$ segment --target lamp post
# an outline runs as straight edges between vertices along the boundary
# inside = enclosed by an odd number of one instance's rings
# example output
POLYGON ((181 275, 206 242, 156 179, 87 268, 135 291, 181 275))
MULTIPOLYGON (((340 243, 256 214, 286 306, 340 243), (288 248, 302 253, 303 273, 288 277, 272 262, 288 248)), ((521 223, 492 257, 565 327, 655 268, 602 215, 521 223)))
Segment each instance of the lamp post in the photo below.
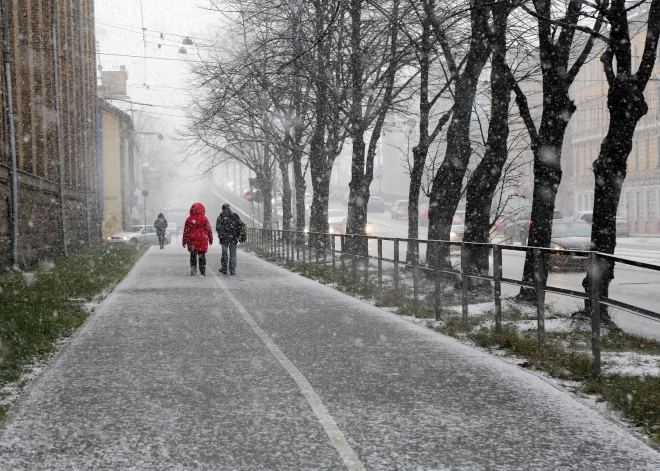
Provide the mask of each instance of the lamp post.
POLYGON ((149 194, 147 190, 143 190, 142 193, 143 198, 144 196, 144 216, 145 226, 144 230, 145 240, 145 245, 147 245, 147 205, 146 207, 147 198, 148 194, 149 194))

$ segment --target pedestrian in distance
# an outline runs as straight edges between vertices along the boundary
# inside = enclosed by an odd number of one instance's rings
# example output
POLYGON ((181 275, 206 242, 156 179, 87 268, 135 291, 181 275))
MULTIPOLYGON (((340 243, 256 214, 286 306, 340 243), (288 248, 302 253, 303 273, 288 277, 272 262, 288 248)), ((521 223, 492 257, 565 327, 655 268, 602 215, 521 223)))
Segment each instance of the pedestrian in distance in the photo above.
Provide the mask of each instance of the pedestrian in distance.
POLYGON ((165 240, 166 234, 166 229, 168 225, 167 221, 164 216, 163 213, 159 213, 158 217, 154 223, 154 226, 156 230, 159 242, 160 249, 164 249, 165 240))
POLYGON ((200 274, 205 277, 206 265, 206 254, 209 245, 213 244, 213 235, 209 220, 205 215, 205 207, 200 203, 194 203, 191 207, 190 214, 185 223, 182 244, 185 249, 187 247, 190 254, 191 275, 196 275, 198 264, 200 274))
POLYGON ((220 273, 227 274, 229 268, 229 275, 236 275, 237 257, 237 245, 242 234, 244 225, 237 213, 232 212, 229 204, 225 203, 222 207, 222 211, 216 221, 216 229, 220 243, 222 246, 222 253, 220 273))

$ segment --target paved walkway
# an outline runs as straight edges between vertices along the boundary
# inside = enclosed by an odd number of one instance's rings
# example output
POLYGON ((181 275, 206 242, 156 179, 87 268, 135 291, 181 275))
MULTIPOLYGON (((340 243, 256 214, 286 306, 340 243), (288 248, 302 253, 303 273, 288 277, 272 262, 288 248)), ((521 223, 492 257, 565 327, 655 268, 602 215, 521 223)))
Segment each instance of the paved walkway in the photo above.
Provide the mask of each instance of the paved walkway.
MULTIPOLYGON (((239 276, 190 277, 185 250, 171 246, 163 251, 152 248, 45 372, 34 382, 8 417, 0 436, 0 469, 229 469, 387 469, 501 469, 660 470, 660 454, 621 428, 531 374, 330 289, 240 252, 239 276)), ((209 257, 211 269, 218 270, 219 250, 214 245, 209 257)))

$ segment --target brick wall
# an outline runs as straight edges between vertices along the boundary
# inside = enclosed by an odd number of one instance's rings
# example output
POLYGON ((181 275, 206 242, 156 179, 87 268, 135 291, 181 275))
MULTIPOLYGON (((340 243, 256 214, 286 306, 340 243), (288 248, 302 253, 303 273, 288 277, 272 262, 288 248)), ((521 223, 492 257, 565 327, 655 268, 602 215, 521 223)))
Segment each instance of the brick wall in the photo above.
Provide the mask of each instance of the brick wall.
MULTIPOLYGON (((99 189, 96 150, 96 102, 95 98, 96 76, 93 0, 58 0, 55 15, 52 10, 52 0, 9 1, 9 34, 16 133, 19 188, 18 199, 19 265, 30 265, 44 258, 51 258, 62 254, 59 180, 61 171, 65 181, 64 199, 69 249, 76 250, 88 244, 88 231, 92 232, 94 241, 101 239, 93 217, 98 206, 99 189), (57 48, 62 139, 61 144, 63 165, 59 167, 54 80, 54 50, 51 33, 52 24, 57 24, 57 48), (85 191, 88 195, 89 215, 85 208, 85 191), (85 90, 81 89, 81 77, 85 77, 85 90)), ((0 52, 2 79, 0 83, 0 204, 0 269, 7 269, 11 264, 9 204, 11 200, 9 178, 10 153, 5 72, 3 58, 0 52)))

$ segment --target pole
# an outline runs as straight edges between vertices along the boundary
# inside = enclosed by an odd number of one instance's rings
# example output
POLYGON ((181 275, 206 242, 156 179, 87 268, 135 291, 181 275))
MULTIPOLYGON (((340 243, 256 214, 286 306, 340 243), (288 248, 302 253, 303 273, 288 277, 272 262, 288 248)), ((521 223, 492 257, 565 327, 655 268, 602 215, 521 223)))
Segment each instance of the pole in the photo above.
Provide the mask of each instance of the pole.
POLYGON ((10 48, 9 43, 9 17, 8 0, 2 0, 2 17, 3 53, 5 69, 5 77, 7 85, 7 100, 10 144, 11 156, 11 259, 11 263, 14 269, 18 269, 18 180, 17 155, 15 135, 15 128, 13 102, 13 95, 11 73, 10 48))
POLYGON ((593 377, 600 377, 601 367, 601 344, 600 321, 600 309, 602 272, 602 265, 601 260, 596 252, 591 252, 589 255, 590 293, 592 324, 592 344, 593 366, 593 377))
POLYGON ((82 164, 84 192, 84 199, 86 223, 88 245, 91 246, 92 242, 92 235, 90 227, 89 187, 89 173, 87 164, 88 142, 88 137, 87 132, 89 124, 87 117, 87 108, 86 81, 84 57, 88 57, 83 53, 83 41, 84 37, 83 32, 82 5, 82 0, 78 0, 77 5, 77 14, 79 26, 78 30, 79 36, 80 75, 81 99, 83 108, 82 113, 82 133, 83 147, 82 164))
POLYGON ((433 249, 434 271, 435 291, 434 289, 435 299, 435 320, 440 322, 441 318, 442 308, 441 289, 440 266, 440 242, 437 241, 430 247, 427 246, 427 251, 432 247, 433 249))
POLYGON ((461 252, 461 285, 462 297, 461 295, 462 303, 462 314, 463 320, 466 326, 468 325, 468 286, 467 267, 468 263, 467 252, 465 242, 461 242, 460 248, 461 252))
POLYGON ((496 333, 501 333, 502 329, 501 291, 502 268, 502 253, 500 245, 493 245, 493 271, 494 283, 495 305, 495 329, 496 333))
POLYGON ((147 243, 147 198, 145 195, 144 200, 144 211, 145 229, 145 246, 147 243))
POLYGON ((57 138, 58 165, 60 193, 60 208, 61 230, 63 253, 64 258, 69 256, 67 241, 66 208, 65 186, 63 152, 63 142, 61 118, 61 100, 59 88, 59 64, 57 34, 57 14, 58 10, 57 5, 57 0, 53 0, 51 14, 51 29, 53 48, 53 77, 54 81, 56 130, 57 138))
POLYGON ((544 317, 545 297, 545 288, 543 276, 543 254, 539 248, 534 248, 535 276, 535 283, 537 302, 538 336, 538 345, 541 350, 544 348, 545 338, 545 321, 544 317))
POLYGON ((144 198, 144 220, 145 224, 144 225, 144 229, 145 245, 147 245, 147 198, 148 194, 149 194, 147 190, 143 190, 141 194, 144 198))

